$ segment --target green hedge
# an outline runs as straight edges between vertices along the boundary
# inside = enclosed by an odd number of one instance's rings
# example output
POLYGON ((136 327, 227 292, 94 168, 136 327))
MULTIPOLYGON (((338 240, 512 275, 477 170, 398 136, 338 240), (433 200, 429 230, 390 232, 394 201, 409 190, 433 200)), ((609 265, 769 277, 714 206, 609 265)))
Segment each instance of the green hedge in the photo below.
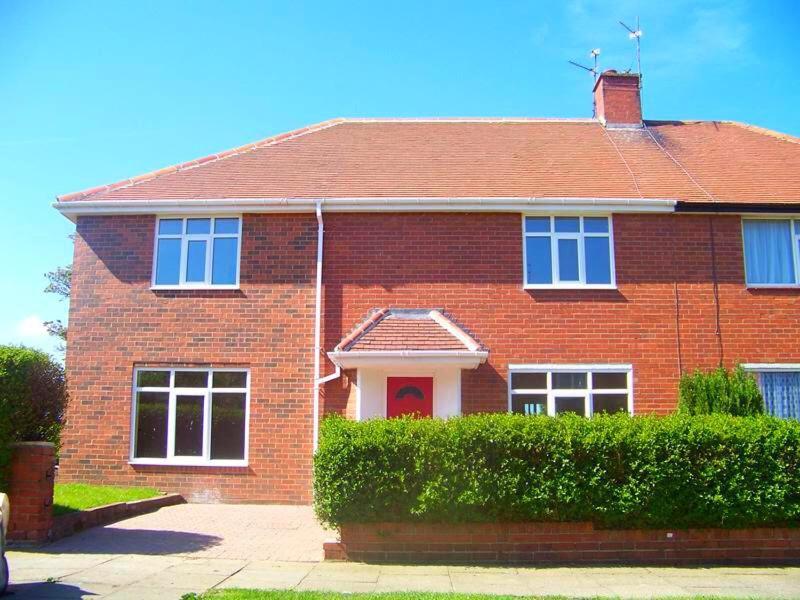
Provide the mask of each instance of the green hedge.
POLYGON ((0 345, 0 490, 5 489, 10 455, 9 444, 19 441, 51 441, 58 447, 68 398, 63 367, 46 353, 30 348, 20 346, 0 345))
POLYGON ((355 422, 333 417, 323 421, 320 445, 314 461, 315 510, 322 521, 334 527, 347 522, 404 521, 459 522, 514 521, 593 521, 600 526, 616 528, 655 527, 737 527, 786 524, 800 525, 800 422, 769 417, 733 417, 725 415, 652 417, 600 416, 590 419, 567 415, 558 418, 497 414, 461 417, 447 420, 411 418, 355 422))
POLYGON ((707 373, 698 370, 691 374, 686 374, 681 377, 679 385, 679 412, 690 415, 713 414, 721 413, 737 416, 753 416, 765 413, 764 400, 754 375, 745 371, 740 365, 731 371, 721 367, 707 373))

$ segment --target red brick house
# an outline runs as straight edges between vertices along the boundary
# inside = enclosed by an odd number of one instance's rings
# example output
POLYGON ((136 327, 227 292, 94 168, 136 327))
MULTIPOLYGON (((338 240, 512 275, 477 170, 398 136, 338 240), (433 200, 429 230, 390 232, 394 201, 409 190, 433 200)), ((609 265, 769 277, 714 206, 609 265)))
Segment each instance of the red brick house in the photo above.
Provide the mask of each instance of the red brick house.
POLYGON ((800 139, 734 122, 642 121, 637 76, 607 72, 595 88, 598 119, 337 119, 110 185, 59 197, 56 208, 77 224, 67 366, 72 398, 61 458, 60 480, 152 485, 181 492, 194 501, 309 502, 311 494, 311 465, 319 418, 332 412, 363 420, 415 411, 441 417, 487 411, 538 413, 626 411, 637 414, 670 412, 675 408, 679 375, 695 369, 742 363, 757 373, 772 413, 800 417, 800 139))

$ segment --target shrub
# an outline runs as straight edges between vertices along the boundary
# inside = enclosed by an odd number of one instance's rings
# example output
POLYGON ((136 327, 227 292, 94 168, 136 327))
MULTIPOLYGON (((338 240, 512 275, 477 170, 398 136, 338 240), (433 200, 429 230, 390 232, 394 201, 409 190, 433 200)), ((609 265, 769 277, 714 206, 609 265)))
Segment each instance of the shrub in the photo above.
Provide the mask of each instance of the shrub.
POLYGON ((9 444, 18 441, 50 441, 58 446, 67 400, 65 377, 63 367, 44 352, 20 346, 0 346, 0 486, 4 486, 4 477, 9 459, 9 444))
POLYGON ((679 412, 690 415, 713 414, 719 413, 740 416, 758 415, 764 413, 764 401, 754 376, 738 366, 731 372, 721 367, 709 373, 704 373, 699 370, 682 376, 679 385, 679 412))
POLYGON ((410 418, 354 422, 335 417, 323 421, 320 445, 314 462, 315 511, 322 521, 334 527, 346 522, 412 521, 447 522, 529 521, 592 521, 602 527, 736 527, 800 523, 800 423, 766 416, 741 418, 724 415, 655 417, 601 416, 590 419, 574 416, 548 417, 496 414, 454 418, 447 420, 410 418))

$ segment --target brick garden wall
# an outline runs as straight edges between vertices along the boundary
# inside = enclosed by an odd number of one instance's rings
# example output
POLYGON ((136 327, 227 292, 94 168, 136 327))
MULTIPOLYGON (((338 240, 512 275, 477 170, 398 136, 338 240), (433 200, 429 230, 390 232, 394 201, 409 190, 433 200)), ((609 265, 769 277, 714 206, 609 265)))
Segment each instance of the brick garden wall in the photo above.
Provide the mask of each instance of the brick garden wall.
POLYGON ((9 476, 9 496, 11 508, 8 535, 9 540, 41 542, 48 539, 53 523, 53 504, 55 468, 55 450, 53 444, 45 442, 24 442, 11 445, 12 455, 9 476))
POLYGON ((596 530, 591 523, 510 523, 446 524, 375 523, 371 524, 344 524, 341 529, 341 543, 325 543, 326 559, 345 559, 368 562, 457 563, 508 563, 545 564, 562 563, 705 564, 800 564, 800 528, 652 530, 596 530))
MULTIPOLYGON (((190 501, 309 502, 311 495, 313 336, 316 223, 314 215, 244 215, 240 290, 150 291, 155 218, 151 216, 80 217, 77 228, 67 367, 72 398, 61 458, 60 480, 152 486, 182 494, 190 501), (129 466, 131 387, 134 366, 172 366, 248 366, 251 370, 250 464, 247 468, 129 466)), ((488 363, 462 374, 462 403, 465 413, 507 410, 507 364, 512 363, 633 363, 635 411, 665 413, 675 408, 679 371, 740 362, 800 362, 796 341, 800 333, 800 294, 795 290, 746 290, 739 216, 671 215, 616 215, 613 220, 618 290, 523 290, 521 222, 518 214, 329 214, 325 214, 324 348, 329 350, 374 307, 443 308, 491 350, 488 363), (711 226, 716 264, 711 262, 711 226), (719 297, 719 335, 715 297, 719 297)), ((346 372, 342 378, 325 385, 323 411, 355 415, 354 372, 346 372)), ((325 360, 324 372, 334 370, 325 360)))

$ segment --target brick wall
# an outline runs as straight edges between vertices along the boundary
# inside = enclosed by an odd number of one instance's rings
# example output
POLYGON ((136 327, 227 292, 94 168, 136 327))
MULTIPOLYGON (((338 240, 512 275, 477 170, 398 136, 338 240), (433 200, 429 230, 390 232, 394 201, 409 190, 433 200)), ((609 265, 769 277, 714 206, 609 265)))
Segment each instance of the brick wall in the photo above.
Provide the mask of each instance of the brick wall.
MULTIPOLYGON (((613 219, 617 290, 522 290, 522 246, 519 214, 326 214, 325 319, 325 348, 331 348, 374 307, 443 308, 490 350, 489 360, 474 371, 462 371, 462 406, 465 413, 507 410, 507 365, 511 363, 631 363, 634 371, 634 412, 663 414, 675 410, 679 373, 724 364, 730 366, 738 362, 798 362, 800 355, 795 341, 800 333, 800 294, 795 290, 746 290, 739 216, 661 215, 615 215, 613 219), (720 310, 720 328, 717 336, 714 270, 720 310), (712 266, 711 240, 712 226, 717 269, 712 266)), ((326 385, 325 411, 353 413, 347 382, 335 381, 326 385)))
POLYGON ((800 564, 800 528, 653 530, 596 530, 591 523, 506 523, 450 524, 373 523, 369 524, 344 524, 341 529, 341 542, 325 544, 326 559, 345 559, 368 562, 461 563, 505 563, 548 564, 558 563, 709 564, 800 564))
POLYGON ((155 217, 80 217, 75 245, 67 368, 71 399, 60 464, 59 480, 132 485, 151 485, 167 491, 181 492, 189 501, 255 501, 293 503, 310 501, 311 482, 314 283, 317 227, 314 215, 248 215, 243 222, 241 289, 205 291, 150 291, 155 217), (129 466, 132 373, 135 366, 245 366, 251 368, 251 384, 249 466, 245 468, 129 466))
POLYGON ((9 540, 32 541, 43 541, 48 539, 53 523, 53 507, 55 452, 53 444, 45 442, 25 442, 12 445, 12 455, 9 485, 9 496, 11 508, 8 535, 9 540))
MULTIPOLYGON (((72 397, 61 460, 61 480, 155 486, 184 494, 188 500, 309 502, 311 491, 313 329, 316 221, 313 215, 246 215, 243 224, 241 290, 150 291, 154 217, 82 217, 78 222, 67 366, 72 397), (128 464, 132 373, 136 365, 249 366, 251 374, 250 465, 246 468, 134 467, 128 464)), ((374 307, 443 308, 490 350, 489 361, 475 370, 462 372, 462 402, 465 413, 507 410, 507 364, 512 363, 632 363, 634 371, 634 411, 665 413, 675 408, 679 372, 738 362, 800 362, 796 341, 800 332, 800 294, 795 290, 746 290, 739 216, 671 215, 615 215, 614 220, 617 290, 523 290, 521 224, 519 214, 325 214, 324 348, 329 350, 374 307), (710 262, 712 226, 716 264, 710 262)), ((325 385, 322 410, 355 415, 354 372, 345 372, 342 378, 325 385)), ((334 370, 325 360, 324 373, 334 370)))

